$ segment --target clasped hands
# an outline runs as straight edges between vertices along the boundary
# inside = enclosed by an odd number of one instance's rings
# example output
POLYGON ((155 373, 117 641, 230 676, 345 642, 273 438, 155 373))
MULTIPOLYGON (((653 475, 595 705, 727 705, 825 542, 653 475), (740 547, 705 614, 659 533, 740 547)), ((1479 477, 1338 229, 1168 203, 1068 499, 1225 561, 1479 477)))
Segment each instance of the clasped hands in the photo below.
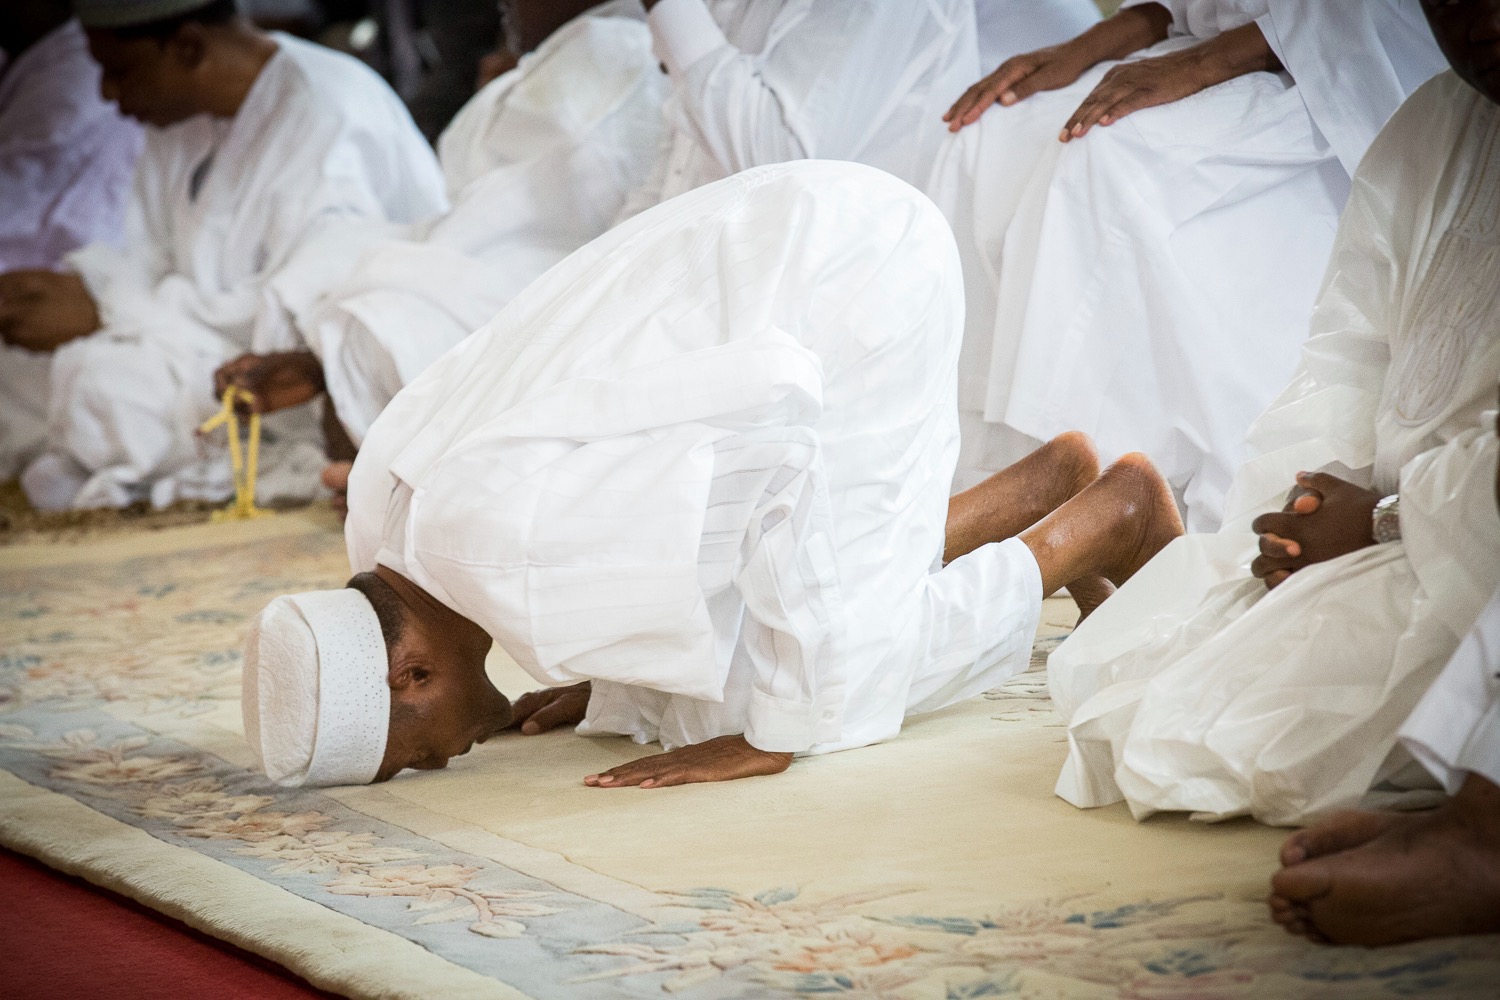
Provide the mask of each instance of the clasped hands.
MULTIPOLYGON (((585 777, 584 783, 592 787, 664 787, 683 784, 719 781, 779 773, 790 765, 793 755, 759 750, 749 744, 743 735, 729 735, 649 756, 585 777)), ((591 691, 590 681, 569 686, 530 692, 515 701, 510 727, 526 735, 535 735, 558 727, 577 724, 585 718, 591 691)))
POLYGON ((1375 544, 1372 532, 1372 515, 1381 495, 1327 473, 1298 473, 1295 487, 1283 511, 1261 515, 1253 522, 1252 528, 1259 536, 1259 554, 1251 566, 1252 574, 1272 589, 1298 570, 1375 544))

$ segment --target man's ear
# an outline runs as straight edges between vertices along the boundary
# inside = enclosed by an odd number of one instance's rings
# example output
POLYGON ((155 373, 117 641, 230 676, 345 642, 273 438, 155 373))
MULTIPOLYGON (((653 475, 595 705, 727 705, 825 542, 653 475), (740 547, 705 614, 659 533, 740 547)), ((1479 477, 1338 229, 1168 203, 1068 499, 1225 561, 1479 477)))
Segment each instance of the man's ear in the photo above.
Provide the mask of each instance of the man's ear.
POLYGON ((182 25, 176 33, 167 43, 167 50, 171 58, 183 69, 193 71, 199 68, 207 57, 208 39, 203 25, 196 22, 189 22, 182 25))

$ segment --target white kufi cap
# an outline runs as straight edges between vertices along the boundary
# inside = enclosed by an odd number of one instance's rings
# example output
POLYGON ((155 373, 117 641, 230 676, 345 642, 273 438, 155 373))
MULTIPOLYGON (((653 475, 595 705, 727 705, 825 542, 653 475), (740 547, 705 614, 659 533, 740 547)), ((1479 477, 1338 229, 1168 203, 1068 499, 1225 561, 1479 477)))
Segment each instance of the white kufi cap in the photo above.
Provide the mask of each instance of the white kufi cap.
POLYGON ((265 773, 283 786, 364 784, 374 780, 384 754, 389 729, 390 691, 387 681, 387 653, 377 615, 365 595, 352 588, 278 596, 255 619, 246 641, 241 695, 245 734, 265 773))

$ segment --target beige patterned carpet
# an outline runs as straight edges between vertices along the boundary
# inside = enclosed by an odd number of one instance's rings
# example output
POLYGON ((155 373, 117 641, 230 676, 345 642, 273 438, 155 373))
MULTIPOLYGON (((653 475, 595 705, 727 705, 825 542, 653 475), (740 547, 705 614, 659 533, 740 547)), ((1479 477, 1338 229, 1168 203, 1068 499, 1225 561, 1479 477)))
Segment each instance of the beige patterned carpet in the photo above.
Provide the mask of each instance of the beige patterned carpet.
MULTIPOLYGON (((1281 833, 1243 821, 1210 828, 1171 818, 1135 824, 1122 807, 1081 813, 1051 796, 1064 740, 1038 669, 967 705, 913 721, 895 742, 801 762, 776 778, 650 791, 585 789, 581 776, 639 754, 627 741, 561 734, 493 740, 441 772, 405 776, 380 787, 297 793, 271 787, 251 773, 238 710, 239 641, 248 618, 274 593, 342 582, 342 541, 326 514, 300 513, 258 522, 118 534, 80 544, 16 544, 0 549, 0 842, 121 892, 280 963, 322 988, 360 997, 700 998, 853 997, 903 1000, 993 997, 1265 998, 1500 996, 1500 940, 1454 940, 1376 952, 1316 947, 1286 937, 1266 922, 1262 900, 1281 833)), ((1036 667, 1072 615, 1066 602, 1050 602, 1036 667)), ((530 687, 514 665, 496 661, 491 671, 508 694, 530 687)))

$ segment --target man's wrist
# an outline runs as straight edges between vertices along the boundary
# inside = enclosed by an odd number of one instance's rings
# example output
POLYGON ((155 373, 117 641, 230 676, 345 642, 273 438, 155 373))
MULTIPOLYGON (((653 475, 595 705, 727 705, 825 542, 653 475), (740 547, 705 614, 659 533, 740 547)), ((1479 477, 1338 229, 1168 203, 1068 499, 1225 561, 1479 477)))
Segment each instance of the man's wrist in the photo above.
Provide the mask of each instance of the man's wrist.
POLYGON ((1371 536, 1375 543, 1380 544, 1402 540, 1399 512, 1399 494, 1393 494, 1377 501, 1371 515, 1371 536))
POLYGON ((1252 22, 1220 35, 1194 48, 1199 54, 1205 89, 1249 73, 1264 71, 1276 72, 1282 69, 1281 64, 1257 24, 1252 22))
POLYGON ((1122 9, 1111 17, 1091 27, 1066 45, 1072 47, 1082 56, 1088 58, 1085 69, 1102 61, 1121 59, 1166 39, 1171 23, 1171 13, 1160 3, 1146 3, 1122 9))

